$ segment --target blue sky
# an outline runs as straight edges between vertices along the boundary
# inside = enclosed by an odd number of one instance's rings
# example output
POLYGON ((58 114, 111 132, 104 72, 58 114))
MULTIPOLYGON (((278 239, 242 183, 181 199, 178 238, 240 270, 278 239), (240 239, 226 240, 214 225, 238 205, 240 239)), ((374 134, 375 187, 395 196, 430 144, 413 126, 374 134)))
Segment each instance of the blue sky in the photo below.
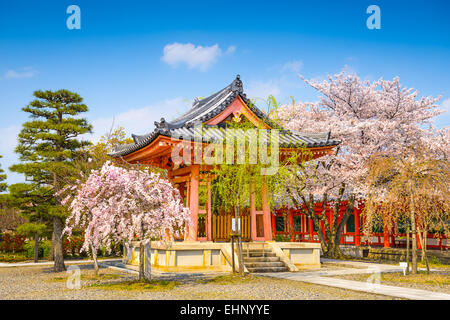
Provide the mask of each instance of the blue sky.
MULTIPOLYGON (((128 133, 142 134, 153 130, 153 122, 163 116, 169 120, 187 109, 191 100, 197 96, 206 96, 226 86, 239 74, 244 83, 244 89, 250 97, 265 97, 273 93, 278 100, 285 101, 291 96, 300 101, 315 101, 318 95, 298 78, 298 72, 307 78, 320 79, 340 71, 345 67, 363 78, 371 79, 399 77, 403 85, 417 89, 421 95, 443 96, 440 103, 448 109, 450 104, 450 2, 446 1, 260 1, 88 1, 70 0, 46 1, 0 0, 0 132, 2 139, 0 146, 1 166, 5 169, 18 160, 13 152, 21 125, 28 118, 21 108, 31 101, 33 91, 40 89, 69 89, 82 95, 90 109, 86 117, 94 126, 93 140, 108 130, 114 117, 115 124, 124 126, 128 133), (68 5, 77 4, 81 10, 81 30, 69 30, 66 25, 68 5), (368 5, 379 5, 381 12, 381 30, 369 30, 366 25, 368 5)), ((449 113, 437 119, 436 124, 441 127, 450 125, 449 113)), ((22 176, 7 172, 9 183, 23 181, 22 176)))

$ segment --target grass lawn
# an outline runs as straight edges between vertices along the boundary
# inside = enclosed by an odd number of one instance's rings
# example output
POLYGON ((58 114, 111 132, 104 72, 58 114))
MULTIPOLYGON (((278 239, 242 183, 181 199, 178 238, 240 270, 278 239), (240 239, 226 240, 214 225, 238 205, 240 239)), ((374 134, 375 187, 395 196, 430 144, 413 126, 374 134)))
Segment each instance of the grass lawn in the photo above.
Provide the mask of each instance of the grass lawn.
POLYGON ((240 276, 239 274, 229 274, 227 275, 222 275, 214 277, 215 278, 197 280, 198 283, 206 284, 207 283, 223 285, 235 284, 239 284, 246 283, 258 280, 260 278, 250 274, 248 274, 244 276, 240 276))
MULTIPOLYGON (((0 262, 5 263, 9 263, 30 262, 34 262, 34 257, 32 258, 26 256, 26 252, 18 252, 14 253, 10 252, 6 252, 4 253, 0 253, 0 262)), ((69 256, 63 258, 67 261, 76 260, 91 260, 92 258, 93 257, 83 256, 69 256)), ((120 256, 112 256, 108 257, 98 257, 98 261, 99 261, 107 259, 117 259, 122 257, 120 256)), ((47 259, 49 258, 39 258, 38 262, 46 262, 51 261, 47 259)))
MULTIPOLYGON (((94 274, 81 274, 81 276, 80 280, 85 281, 98 281, 116 279, 120 278, 123 276, 121 274, 101 273, 100 272, 97 276, 94 274)), ((67 276, 63 277, 56 277, 50 280, 50 281, 57 282, 63 282, 67 281, 67 276)))
POLYGON ((23 262, 31 259, 26 257, 26 253, 24 252, 13 253, 9 252, 4 252, 6 253, 0 253, 0 262, 9 263, 23 262))
POLYGON ((122 291, 120 290, 131 291, 161 291, 170 290, 177 286, 181 284, 181 283, 177 281, 155 280, 147 281, 131 280, 126 281, 115 282, 103 283, 94 283, 89 285, 90 288, 94 288, 106 290, 115 290, 122 291))

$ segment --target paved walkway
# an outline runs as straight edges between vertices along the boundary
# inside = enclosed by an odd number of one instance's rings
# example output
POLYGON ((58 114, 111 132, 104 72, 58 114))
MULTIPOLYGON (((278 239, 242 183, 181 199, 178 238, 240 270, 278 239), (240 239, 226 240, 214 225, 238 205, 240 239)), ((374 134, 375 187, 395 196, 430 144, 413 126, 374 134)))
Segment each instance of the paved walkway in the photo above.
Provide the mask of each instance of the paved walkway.
POLYGON ((450 300, 450 295, 448 294, 417 289, 384 285, 375 282, 376 276, 373 282, 365 282, 332 278, 330 276, 353 274, 373 274, 387 272, 402 272, 403 270, 400 266, 371 263, 323 259, 322 262, 329 263, 336 263, 342 265, 348 265, 348 268, 337 270, 311 271, 301 272, 265 273, 259 273, 260 276, 267 276, 322 285, 341 288, 350 290, 366 292, 401 298, 416 300, 450 300))
MULTIPOLYGON (((55 262, 51 261, 46 261, 44 262, 40 262, 36 263, 32 262, 14 263, 0 263, 0 268, 17 267, 22 267, 43 266, 53 266, 55 262)), ((74 264, 79 264, 92 263, 95 261, 91 260, 66 260, 63 262, 67 265, 74 264)), ((112 262, 119 262, 123 261, 120 259, 114 258, 116 259, 104 259, 98 260, 99 263, 111 261, 112 262)))

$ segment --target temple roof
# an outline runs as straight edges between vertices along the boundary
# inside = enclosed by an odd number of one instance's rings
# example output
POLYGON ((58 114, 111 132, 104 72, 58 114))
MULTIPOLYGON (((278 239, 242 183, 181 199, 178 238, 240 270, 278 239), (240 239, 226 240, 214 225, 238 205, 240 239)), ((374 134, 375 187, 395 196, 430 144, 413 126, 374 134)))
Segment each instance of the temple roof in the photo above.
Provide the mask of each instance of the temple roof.
MULTIPOLYGON (((204 123, 218 115, 223 111, 239 96, 250 110, 261 120, 267 124, 272 128, 280 129, 280 147, 297 147, 306 144, 307 147, 317 147, 335 145, 339 144, 340 141, 330 140, 330 132, 312 134, 290 131, 280 127, 270 119, 265 113, 260 110, 248 99, 243 91, 243 85, 238 74, 233 82, 221 90, 206 98, 200 100, 196 98, 193 103, 192 108, 185 113, 168 123, 163 117, 159 122, 154 122, 155 128, 152 132, 142 135, 131 134, 135 143, 117 146, 110 156, 115 157, 125 156, 146 146, 155 140, 158 136, 175 137, 186 140, 193 140, 195 132, 194 124, 198 123, 204 123)), ((208 142, 214 137, 223 138, 223 130, 206 130, 210 134, 205 134, 203 142, 208 142)), ((206 125, 207 128, 219 128, 219 126, 206 125)))

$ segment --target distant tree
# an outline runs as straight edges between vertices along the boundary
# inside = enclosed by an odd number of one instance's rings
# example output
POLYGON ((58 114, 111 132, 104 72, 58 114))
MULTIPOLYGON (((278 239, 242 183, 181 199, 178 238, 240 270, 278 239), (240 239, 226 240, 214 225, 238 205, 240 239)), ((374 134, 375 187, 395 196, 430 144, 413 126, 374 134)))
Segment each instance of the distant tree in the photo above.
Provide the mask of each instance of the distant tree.
POLYGON ((44 224, 34 223, 26 223, 21 225, 17 228, 17 233, 25 236, 29 238, 30 237, 34 237, 34 262, 37 263, 38 261, 39 236, 45 233, 48 227, 44 224))
POLYGON ((19 209, 21 214, 28 221, 21 228, 17 230, 19 233, 28 237, 34 237, 35 243, 35 250, 34 255, 36 261, 39 247, 39 237, 51 229, 52 217, 49 213, 56 203, 52 186, 42 186, 38 183, 17 183, 9 186, 9 194, 7 194, 7 206, 11 208, 15 208, 19 209))
POLYGON ((98 168, 102 168, 103 164, 111 159, 108 154, 112 152, 117 146, 125 144, 133 143, 133 139, 126 137, 126 133, 123 127, 119 127, 116 129, 111 129, 109 133, 104 134, 97 143, 93 144, 87 148, 91 161, 95 163, 98 168))
MULTIPOLYGON (((5 181, 7 177, 7 175, 3 172, 5 171, 1 168, 1 164, 0 166, 0 192, 2 192, 6 190, 7 188, 7 183, 3 181, 5 181)), ((0 160, 2 157, 2 155, 0 155, 0 160)))
POLYGON ((18 226, 27 222, 27 220, 20 214, 20 210, 16 208, 10 208, 5 204, 7 203, 3 202, 0 207, 0 233, 7 231, 12 231, 16 230, 18 226))
POLYGON ((417 236, 418 234, 422 245, 423 255, 428 268, 428 261, 426 257, 426 244, 424 240, 427 230, 432 229, 440 230, 450 237, 450 229, 448 223, 450 219, 450 162, 446 159, 437 159, 433 157, 433 153, 427 147, 422 145, 395 156, 386 156, 374 157, 370 164, 370 168, 366 180, 369 190, 363 214, 365 218, 365 233, 369 233, 376 217, 379 215, 383 216, 386 228, 391 228, 393 222, 401 218, 407 218, 411 224, 412 240, 412 274, 417 273, 417 236))
POLYGON ((81 96, 68 90, 48 91, 34 91, 35 100, 21 110, 30 114, 31 120, 23 124, 23 128, 19 134, 19 143, 15 150, 19 155, 21 163, 11 166, 9 170, 24 174, 27 180, 42 187, 50 187, 55 196, 56 205, 49 208, 49 213, 52 217, 53 223, 52 250, 54 261, 54 270, 58 272, 65 270, 63 251, 62 232, 66 213, 65 209, 60 203, 57 193, 66 183, 73 182, 76 171, 73 162, 86 152, 85 148, 90 142, 77 139, 79 135, 91 132, 91 127, 84 118, 79 118, 80 114, 88 111, 88 107, 84 104, 81 96))

